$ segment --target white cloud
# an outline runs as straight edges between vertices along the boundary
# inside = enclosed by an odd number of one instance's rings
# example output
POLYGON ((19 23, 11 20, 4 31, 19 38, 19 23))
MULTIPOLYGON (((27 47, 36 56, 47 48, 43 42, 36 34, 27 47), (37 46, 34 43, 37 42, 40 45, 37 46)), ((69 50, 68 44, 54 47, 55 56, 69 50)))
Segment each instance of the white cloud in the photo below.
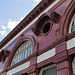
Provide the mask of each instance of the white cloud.
POLYGON ((2 24, 2 29, 4 30, 0 31, 0 33, 2 36, 6 35, 7 31, 5 29, 7 28, 3 25, 2 24))
POLYGON ((0 31, 0 33, 3 37, 4 36, 9 32, 7 30, 9 29, 10 30, 14 29, 20 22, 21 21, 25 18, 23 17, 21 17, 19 21, 14 20, 14 21, 10 19, 9 20, 6 26, 2 25, 2 29, 4 30, 0 31))
POLYGON ((15 27, 17 26, 18 22, 14 21, 13 22, 10 18, 7 26, 7 28, 11 30, 15 27))
POLYGON ((3 25, 2 24, 2 29, 5 30, 7 28, 3 25))
POLYGON ((33 0, 36 2, 40 2, 42 0, 33 0))
POLYGON ((21 21, 25 18, 23 17, 21 17, 20 20, 21 21))
POLYGON ((6 35, 6 31, 4 30, 2 31, 0 31, 0 34, 2 34, 2 36, 6 35))
POLYGON ((8 22, 7 28, 11 30, 15 28, 20 22, 22 20, 23 20, 24 17, 21 17, 19 21, 14 20, 13 22, 10 18, 8 22))

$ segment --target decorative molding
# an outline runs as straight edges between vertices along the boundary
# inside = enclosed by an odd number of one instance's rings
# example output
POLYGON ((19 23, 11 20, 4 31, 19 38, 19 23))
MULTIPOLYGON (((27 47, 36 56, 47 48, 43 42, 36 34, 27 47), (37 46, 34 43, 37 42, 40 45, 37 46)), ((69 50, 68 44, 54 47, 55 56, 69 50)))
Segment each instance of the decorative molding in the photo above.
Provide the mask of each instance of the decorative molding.
POLYGON ((56 23, 58 20, 60 16, 59 14, 54 11, 53 13, 52 11, 51 15, 49 12, 45 13, 36 21, 35 25, 32 30, 33 30, 33 31, 38 37, 39 34, 43 35, 41 34, 46 35, 44 34, 43 34, 42 30, 43 31, 42 29, 45 24, 50 23, 51 25, 51 27, 49 31, 50 31, 54 22, 56 23))
POLYGON ((0 62, 3 62, 4 64, 4 62, 9 55, 10 53, 10 51, 6 50, 2 50, 0 53, 0 62))
POLYGON ((68 50, 68 55, 75 55, 75 47, 72 48, 68 50))
POLYGON ((45 35, 43 32, 43 27, 46 25, 44 24, 50 23, 51 24, 50 27, 49 32, 51 30, 53 23, 53 22, 50 18, 50 13, 48 12, 44 14, 36 21, 35 25, 32 30, 33 30, 33 31, 37 36, 40 35, 45 35))
POLYGON ((70 4, 68 6, 65 12, 64 13, 64 14, 61 20, 62 21, 61 25, 62 29, 61 32, 62 36, 68 34, 69 32, 69 27, 71 19, 71 18, 75 12, 74 8, 75 10, 75 1, 73 0, 72 0, 70 4))
POLYGON ((56 23, 58 20, 60 16, 59 14, 54 11, 54 13, 53 11, 50 15, 50 18, 56 23))
POLYGON ((68 51, 66 50, 63 51, 55 55, 56 58, 54 59, 54 63, 58 64, 59 63, 67 59, 68 59, 68 51))
POLYGON ((66 43, 66 41, 65 41, 61 43, 57 45, 56 46, 56 54, 57 54, 65 50, 67 50, 66 43))

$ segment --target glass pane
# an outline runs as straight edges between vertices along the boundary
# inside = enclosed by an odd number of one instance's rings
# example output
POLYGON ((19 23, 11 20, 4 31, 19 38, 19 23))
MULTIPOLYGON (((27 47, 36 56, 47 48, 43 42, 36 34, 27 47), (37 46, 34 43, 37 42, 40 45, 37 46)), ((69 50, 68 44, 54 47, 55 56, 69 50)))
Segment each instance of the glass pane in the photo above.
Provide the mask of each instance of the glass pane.
POLYGON ((26 51, 24 51, 24 58, 25 60, 26 52, 26 51))
POLYGON ((75 18, 73 18, 71 22, 72 22, 71 27, 71 32, 75 31, 75 20, 74 22, 75 18))
POLYGON ((33 54, 32 53, 32 47, 30 47, 30 50, 29 55, 33 54))
POLYGON ((75 27, 71 30, 74 31, 75 31, 75 27))
POLYGON ((72 23, 72 29, 74 26, 74 19, 72 23))
POLYGON ((57 75, 57 67, 54 67, 43 71, 43 74, 41 75, 57 75))
POLYGON ((28 57, 29 48, 28 50, 27 48, 27 53, 26 57, 28 57))
POLYGON ((13 65, 19 62, 27 57, 31 54, 32 54, 32 47, 30 42, 28 41, 24 43, 18 48, 18 49, 15 54, 13 59, 11 65, 13 65))
POLYGON ((24 49, 24 43, 23 45, 23 51, 24 49))

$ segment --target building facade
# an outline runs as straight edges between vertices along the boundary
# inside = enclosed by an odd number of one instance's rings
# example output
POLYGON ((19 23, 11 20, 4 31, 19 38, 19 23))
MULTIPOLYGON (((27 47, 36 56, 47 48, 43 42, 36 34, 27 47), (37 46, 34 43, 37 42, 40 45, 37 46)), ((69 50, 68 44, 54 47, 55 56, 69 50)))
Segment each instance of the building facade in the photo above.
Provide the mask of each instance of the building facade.
POLYGON ((43 0, 25 17, 18 25, 18 26, 13 29, 0 43, 0 75, 75 75, 75 0, 43 0))

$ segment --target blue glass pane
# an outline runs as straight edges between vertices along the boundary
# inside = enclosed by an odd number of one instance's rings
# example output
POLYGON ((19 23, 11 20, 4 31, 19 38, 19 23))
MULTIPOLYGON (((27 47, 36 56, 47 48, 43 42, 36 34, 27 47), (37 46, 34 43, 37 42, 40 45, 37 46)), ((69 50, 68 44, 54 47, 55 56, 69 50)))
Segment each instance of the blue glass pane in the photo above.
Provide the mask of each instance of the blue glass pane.
POLYGON ((28 57, 29 51, 29 49, 27 49, 27 56, 25 57, 28 57))
POLYGON ((29 55, 31 55, 31 46, 30 49, 29 55))
POLYGON ((24 49, 24 44, 23 46, 23 51, 24 49))
POLYGON ((24 58, 25 60, 26 51, 24 51, 24 58))

